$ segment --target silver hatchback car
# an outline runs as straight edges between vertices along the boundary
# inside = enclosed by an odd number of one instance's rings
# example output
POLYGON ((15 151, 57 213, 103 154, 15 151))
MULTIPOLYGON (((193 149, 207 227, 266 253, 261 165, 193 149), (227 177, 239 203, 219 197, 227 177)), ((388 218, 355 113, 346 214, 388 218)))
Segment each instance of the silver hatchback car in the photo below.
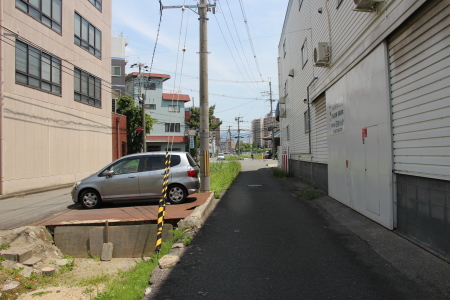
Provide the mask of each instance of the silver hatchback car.
MULTIPOLYGON (((76 203, 81 203, 83 207, 90 209, 99 207, 104 201, 125 200, 154 199, 162 197, 162 189, 165 161, 165 152, 150 152, 129 155, 121 158, 111 163, 96 173, 76 183, 71 190, 72 200, 76 203)), ((185 152, 169 152, 170 164, 169 183, 167 193, 167 200, 174 204, 183 203, 188 195, 196 192, 200 187, 199 168, 189 153, 185 152)))

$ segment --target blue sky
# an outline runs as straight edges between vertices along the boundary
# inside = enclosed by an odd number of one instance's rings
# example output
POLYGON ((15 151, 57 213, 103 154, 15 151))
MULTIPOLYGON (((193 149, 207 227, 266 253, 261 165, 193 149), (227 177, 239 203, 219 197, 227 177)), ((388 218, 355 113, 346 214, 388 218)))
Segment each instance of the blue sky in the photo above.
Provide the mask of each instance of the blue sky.
MULTIPOLYGON (((272 82, 273 99, 278 99, 277 59, 278 45, 288 0, 218 0, 215 14, 209 12, 208 30, 209 72, 209 105, 216 105, 215 116, 220 118, 223 122, 221 130, 227 130, 230 125, 232 131, 237 129, 236 117, 242 117, 241 129, 249 129, 252 119, 263 117, 270 112, 269 97, 261 93, 269 90, 269 77, 272 82), (246 18, 250 35, 250 39, 244 20, 244 13, 246 18)), ((194 99, 189 105, 199 106, 199 35, 199 26, 198 15, 190 9, 163 9, 161 27, 152 68, 152 73, 170 74, 172 78, 164 83, 164 90, 180 91, 194 99), (182 48, 187 49, 183 54, 182 48)), ((121 32, 129 41, 126 51, 128 62, 127 72, 138 70, 129 68, 133 63, 140 62, 150 66, 159 22, 159 0, 113 0, 112 23, 113 36, 118 36, 121 32)), ((163 6, 178 5, 197 5, 197 0, 162 0, 163 6)))

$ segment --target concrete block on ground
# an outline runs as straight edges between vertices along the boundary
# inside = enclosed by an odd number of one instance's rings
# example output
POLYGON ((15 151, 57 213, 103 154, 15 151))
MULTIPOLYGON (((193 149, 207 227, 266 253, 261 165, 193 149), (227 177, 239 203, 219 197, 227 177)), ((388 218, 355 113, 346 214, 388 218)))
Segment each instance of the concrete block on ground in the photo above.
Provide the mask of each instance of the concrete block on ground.
MULTIPOLYGON (((131 225, 109 226, 109 241, 114 244, 112 256, 114 258, 122 258, 133 257, 135 258, 148 256, 148 254, 154 252, 156 242, 157 224, 143 224, 141 225, 131 225)), ((106 240, 104 226, 100 227, 91 228, 89 232, 89 247, 91 255, 100 257, 102 254, 103 244, 106 240)), ((162 240, 167 240, 172 238, 172 234, 170 232, 174 227, 170 224, 165 224, 163 229, 162 240)))
POLYGON ((179 256, 171 255, 164 255, 158 262, 159 266, 161 269, 172 268, 180 261, 180 257, 179 256))
POLYGON ((33 266, 38 263, 42 260, 42 258, 36 257, 31 257, 31 258, 27 260, 22 263, 23 264, 27 266, 33 266))
POLYGON ((27 278, 30 278, 32 273, 34 269, 31 267, 25 266, 19 273, 23 276, 27 278))
POLYGON ((16 261, 22 263, 32 257, 32 250, 20 248, 9 248, 11 249, 3 250, 0 252, 0 256, 2 256, 7 260, 16 261))
POLYGON ((56 226, 54 232, 54 237, 55 245, 60 249, 62 253, 69 255, 76 258, 89 258, 89 251, 90 253, 89 244, 89 230, 98 226, 56 226))
POLYGON ((103 246, 101 256, 101 260, 104 261, 110 261, 112 257, 113 251, 113 243, 109 242, 110 243, 103 243, 103 246))

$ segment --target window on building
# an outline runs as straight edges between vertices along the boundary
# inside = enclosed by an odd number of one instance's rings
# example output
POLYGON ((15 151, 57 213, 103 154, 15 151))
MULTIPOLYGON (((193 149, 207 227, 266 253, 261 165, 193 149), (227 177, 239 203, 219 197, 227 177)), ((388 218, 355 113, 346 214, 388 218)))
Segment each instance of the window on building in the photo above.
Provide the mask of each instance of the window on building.
POLYGON ((99 11, 102 11, 102 0, 89 0, 89 2, 95 6, 99 11))
POLYGON ((169 105, 168 107, 168 111, 171 112, 180 112, 180 106, 178 105, 169 105))
POLYGON ((303 0, 299 0, 299 11, 301 8, 303 0))
POLYGON ((145 109, 154 110, 156 110, 156 104, 145 104, 145 109))
POLYGON ((165 123, 165 132, 180 132, 180 123, 165 123))
POLYGON ((45 25, 57 32, 61 34, 62 14, 62 9, 61 0, 15 0, 16 7, 26 13, 38 20, 45 25))
POLYGON ((16 74, 15 79, 16 83, 39 89, 54 94, 61 95, 61 60, 16 39, 15 61, 16 67, 16 74))
POLYGON ((98 78, 87 72, 75 67, 74 70, 74 100, 91 106, 97 107, 101 108, 101 80, 98 78))
POLYGON ((156 83, 147 81, 145 82, 144 83, 144 89, 147 90, 156 90, 156 83))
POLYGON ((285 81, 284 90, 284 95, 287 96, 288 94, 288 80, 285 81))
POLYGON ((304 127, 305 131, 303 132, 308 133, 310 130, 310 126, 309 113, 307 109, 304 113, 304 127))
POLYGON ((286 55, 286 38, 283 43, 283 48, 284 58, 286 55))
POLYGON ((308 60, 307 49, 307 40, 305 40, 302 46, 301 51, 302 62, 302 66, 303 68, 308 60))
POLYGON ((339 8, 339 7, 342 2, 342 0, 337 0, 337 8, 339 8))
POLYGON ((290 138, 290 132, 289 125, 287 125, 286 128, 286 138, 289 142, 290 138))
POLYGON ((117 99, 121 97, 121 90, 113 90, 112 93, 112 112, 116 112, 116 103, 117 99))
POLYGON ((121 67, 119 66, 112 66, 111 68, 111 72, 112 76, 121 76, 121 67))
POLYGON ((101 58, 101 33, 96 27, 91 24, 77 13, 75 13, 74 22, 74 43, 86 50, 97 57, 101 58))

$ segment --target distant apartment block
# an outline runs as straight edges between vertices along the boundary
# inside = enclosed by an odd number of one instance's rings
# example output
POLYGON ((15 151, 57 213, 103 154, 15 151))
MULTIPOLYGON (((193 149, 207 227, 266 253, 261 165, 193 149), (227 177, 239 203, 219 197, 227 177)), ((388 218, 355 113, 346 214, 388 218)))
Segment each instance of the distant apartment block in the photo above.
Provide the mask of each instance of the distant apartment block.
POLYGON ((147 151, 163 151, 167 150, 178 151, 185 151, 185 146, 189 141, 185 131, 185 122, 186 118, 185 109, 185 103, 190 101, 189 95, 181 94, 163 93, 163 83, 167 80, 171 78, 170 75, 160 74, 134 72, 127 75, 126 80, 126 95, 133 97, 138 105, 139 98, 143 93, 145 100, 145 109, 147 114, 151 116, 158 121, 153 125, 151 132, 147 135, 146 140, 147 151))

